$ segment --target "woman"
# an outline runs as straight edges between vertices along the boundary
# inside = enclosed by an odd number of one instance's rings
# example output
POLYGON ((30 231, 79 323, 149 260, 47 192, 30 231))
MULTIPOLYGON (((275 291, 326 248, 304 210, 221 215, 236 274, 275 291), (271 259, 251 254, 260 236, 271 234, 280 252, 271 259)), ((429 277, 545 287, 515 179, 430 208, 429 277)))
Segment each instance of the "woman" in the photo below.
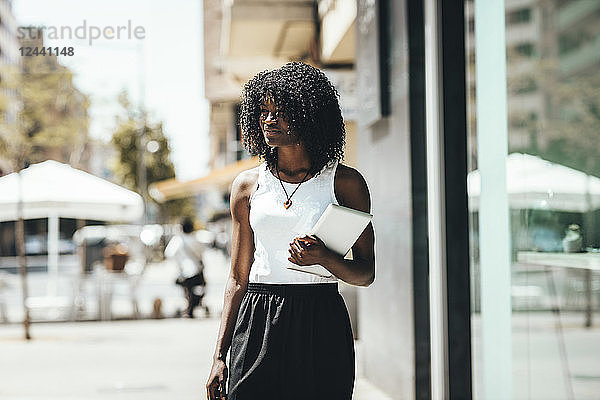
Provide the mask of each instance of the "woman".
POLYGON ((240 123, 245 147, 266 161, 258 167, 243 172, 234 180, 231 193, 231 212, 233 221, 231 270, 226 287, 222 317, 213 364, 206 387, 209 400, 224 398, 227 378, 226 355, 231 346, 228 393, 228 400, 263 399, 351 399, 354 382, 354 345, 347 311, 337 288, 338 278, 352 285, 367 286, 374 281, 374 231, 370 223, 352 248, 353 260, 345 259, 328 249, 319 238, 306 235, 330 202, 370 213, 370 198, 366 182, 358 171, 342 164, 345 130, 335 89, 321 71, 304 63, 292 62, 272 71, 261 72, 245 85, 242 96, 240 123), (289 262, 299 265, 321 264, 333 275, 324 277, 287 269, 289 262))

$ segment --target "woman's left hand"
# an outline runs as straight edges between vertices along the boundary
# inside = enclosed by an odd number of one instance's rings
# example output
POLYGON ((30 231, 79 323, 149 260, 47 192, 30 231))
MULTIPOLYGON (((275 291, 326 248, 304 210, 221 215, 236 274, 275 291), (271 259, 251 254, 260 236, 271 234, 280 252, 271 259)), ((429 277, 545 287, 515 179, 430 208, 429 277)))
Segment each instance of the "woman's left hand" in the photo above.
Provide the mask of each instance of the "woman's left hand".
POLYGON ((328 249, 322 241, 317 237, 313 235, 305 235, 300 237, 296 237, 290 244, 288 251, 290 254, 289 261, 295 264, 303 266, 318 264, 325 265, 327 259, 335 255, 335 253, 328 249))

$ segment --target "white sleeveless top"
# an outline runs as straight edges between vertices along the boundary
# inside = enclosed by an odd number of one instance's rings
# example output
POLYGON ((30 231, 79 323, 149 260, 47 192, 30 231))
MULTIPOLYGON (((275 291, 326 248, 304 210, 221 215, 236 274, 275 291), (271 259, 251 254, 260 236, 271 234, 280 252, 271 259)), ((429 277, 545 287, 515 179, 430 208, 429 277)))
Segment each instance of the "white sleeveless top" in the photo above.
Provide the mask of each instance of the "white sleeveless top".
MULTIPOLYGON (((295 237, 309 233, 316 222, 329 204, 338 204, 334 190, 334 178, 338 163, 337 160, 325 166, 319 174, 302 183, 291 199, 292 204, 288 210, 284 206, 286 197, 277 177, 272 174, 265 162, 259 166, 258 189, 250 196, 250 210, 249 221, 254 233, 255 253, 249 276, 249 282, 286 284, 299 283, 325 283, 338 282, 335 277, 326 278, 311 274, 287 269, 290 243, 295 237)), ((298 184, 283 182, 288 194, 292 193, 296 188, 298 184)))

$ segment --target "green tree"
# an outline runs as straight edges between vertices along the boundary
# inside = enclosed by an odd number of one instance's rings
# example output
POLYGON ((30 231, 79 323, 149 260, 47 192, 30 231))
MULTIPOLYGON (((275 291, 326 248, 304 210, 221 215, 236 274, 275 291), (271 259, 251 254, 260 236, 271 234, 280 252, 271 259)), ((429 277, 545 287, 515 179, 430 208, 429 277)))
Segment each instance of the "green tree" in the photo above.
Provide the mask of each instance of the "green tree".
POLYGON ((29 142, 23 134, 18 123, 18 113, 21 106, 18 91, 20 80, 19 81, 20 74, 17 67, 10 65, 4 64, 0 66, 0 156, 3 160, 10 170, 16 170, 22 166, 30 150, 29 142))
POLYGON ((89 98, 73 86, 73 73, 67 68, 59 64, 54 56, 22 57, 22 71, 13 66, 4 66, 0 72, 2 76, 0 87, 0 110, 4 116, 17 111, 15 119, 1 118, 0 150, 3 157, 12 162, 14 170, 26 160, 31 163, 40 162, 50 158, 76 166, 80 166, 88 138, 88 118, 89 98))
POLYGON ((126 92, 122 91, 119 95, 119 102, 123 108, 125 117, 117 116, 117 126, 112 137, 111 142, 117 151, 117 158, 112 166, 114 174, 124 186, 141 194, 145 199, 148 207, 158 209, 158 218, 160 222, 176 222, 183 216, 195 217, 195 210, 191 199, 181 199, 160 203, 155 202, 148 194, 148 184, 168 179, 175 178, 175 169, 170 157, 171 153, 168 138, 164 135, 162 122, 150 123, 148 113, 136 111, 130 102, 126 92), (146 180, 145 184, 141 182, 140 163, 144 166, 146 180), (144 152, 139 151, 140 145, 144 148, 144 152), (141 155, 143 163, 139 162, 141 155))

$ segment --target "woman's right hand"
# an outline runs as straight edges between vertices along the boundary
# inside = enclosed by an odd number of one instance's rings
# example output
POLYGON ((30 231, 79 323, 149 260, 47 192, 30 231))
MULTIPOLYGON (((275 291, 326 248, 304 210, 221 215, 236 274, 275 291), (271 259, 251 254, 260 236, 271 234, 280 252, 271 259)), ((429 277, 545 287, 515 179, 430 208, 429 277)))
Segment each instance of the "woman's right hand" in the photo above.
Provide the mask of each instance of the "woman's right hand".
POLYGON ((214 359, 213 363, 206 387, 207 389, 207 398, 210 400, 222 400, 226 399, 226 385, 228 370, 225 361, 218 359, 214 359))

